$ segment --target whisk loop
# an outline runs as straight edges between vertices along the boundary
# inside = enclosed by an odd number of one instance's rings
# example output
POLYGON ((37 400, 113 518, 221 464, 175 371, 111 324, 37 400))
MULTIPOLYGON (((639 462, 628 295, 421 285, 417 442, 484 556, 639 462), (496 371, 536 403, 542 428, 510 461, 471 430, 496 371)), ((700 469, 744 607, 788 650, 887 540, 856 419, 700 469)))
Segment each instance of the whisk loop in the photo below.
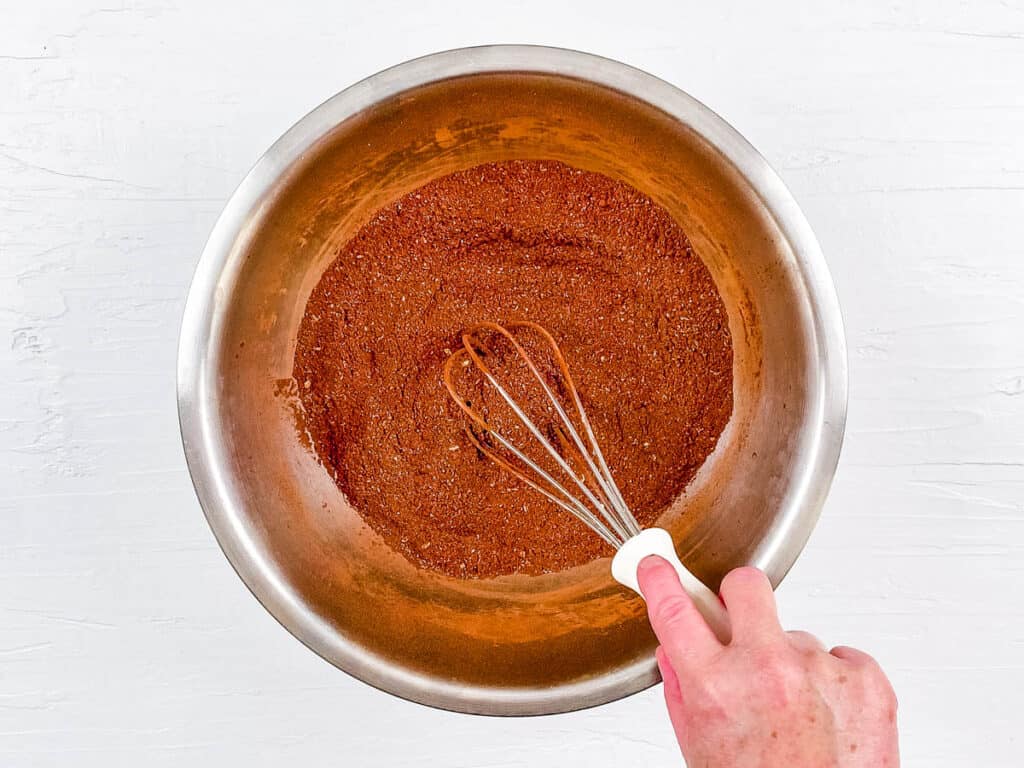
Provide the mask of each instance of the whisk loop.
POLYGON ((452 398, 471 421, 467 430, 470 440, 479 451, 584 523, 615 549, 640 532, 641 528, 626 504, 607 466, 561 350, 548 331, 536 323, 521 321, 502 326, 495 323, 480 323, 462 334, 463 346, 449 356, 444 368, 443 380, 452 398), (565 480, 560 481, 488 420, 482 411, 457 389, 454 377, 458 368, 472 364, 520 421, 540 449, 554 462, 565 480), (510 393, 485 360, 493 355, 484 335, 489 332, 497 335, 509 343, 545 396, 556 417, 553 432, 557 440, 557 446, 510 393), (514 330, 527 331, 540 338, 555 365, 554 381, 548 382, 533 359, 514 334, 514 330), (575 412, 576 424, 566 409, 567 404, 575 412), (565 479, 575 486, 578 496, 568 488, 565 479), (567 403, 562 402, 554 390, 562 392, 567 403))

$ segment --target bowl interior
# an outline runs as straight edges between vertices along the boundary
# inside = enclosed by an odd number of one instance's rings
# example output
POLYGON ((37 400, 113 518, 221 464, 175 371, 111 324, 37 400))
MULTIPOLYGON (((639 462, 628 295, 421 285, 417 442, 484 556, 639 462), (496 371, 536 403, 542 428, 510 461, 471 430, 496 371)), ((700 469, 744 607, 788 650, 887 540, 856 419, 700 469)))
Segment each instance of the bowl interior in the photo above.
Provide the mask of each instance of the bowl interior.
POLYGON ((280 176, 233 234, 224 267, 211 286, 210 339, 203 349, 195 390, 183 399, 202 411, 211 443, 188 454, 200 454, 208 480, 196 479, 204 505, 227 555, 263 602, 299 637, 325 657, 369 682, 412 699, 466 711, 512 713, 548 712, 591 705, 630 693, 656 681, 654 641, 644 617, 643 603, 612 582, 606 560, 548 576, 461 581, 419 571, 385 545, 347 504, 301 434, 290 383, 295 337, 307 297, 338 249, 378 208, 435 177, 486 162, 515 158, 550 158, 626 181, 664 206, 679 221, 709 268, 727 307, 734 346, 734 414, 716 450, 690 487, 663 519, 687 565, 713 588, 730 567, 750 562, 768 565, 776 582, 789 564, 771 560, 769 549, 780 536, 795 538, 797 552, 807 533, 785 529, 779 519, 791 508, 814 452, 823 383, 809 288, 788 240, 748 180, 706 139, 669 114, 612 88, 569 77, 523 72, 498 72, 445 78, 397 93, 331 127, 280 176))

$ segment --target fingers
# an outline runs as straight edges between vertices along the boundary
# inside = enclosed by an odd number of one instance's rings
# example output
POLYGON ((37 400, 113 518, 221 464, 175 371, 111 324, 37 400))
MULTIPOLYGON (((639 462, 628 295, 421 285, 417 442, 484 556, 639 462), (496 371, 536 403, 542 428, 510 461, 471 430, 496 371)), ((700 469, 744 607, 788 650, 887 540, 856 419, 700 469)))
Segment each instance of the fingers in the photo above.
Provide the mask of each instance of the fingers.
POLYGON ((682 587, 673 567, 658 556, 649 556, 640 563, 637 574, 639 584, 646 601, 650 623, 677 673, 684 673, 712 653, 722 647, 689 596, 682 587))
POLYGON ((664 697, 671 722, 679 743, 683 744, 683 727, 684 723, 682 694, 678 677, 664 648, 660 646, 656 649, 656 658, 663 681, 664 697))
POLYGON ((796 649, 810 653, 820 653, 825 651, 825 645, 814 635, 804 631, 796 630, 792 630, 785 633, 791 645, 796 649))
POLYGON ((758 569, 751 567, 736 568, 726 575, 722 582, 720 592, 730 617, 734 640, 741 642, 763 642, 783 636, 779 621, 772 587, 766 576, 758 569))
POLYGON ((860 650, 846 646, 837 646, 830 651, 831 655, 855 667, 861 677, 869 688, 876 701, 885 704, 885 716, 894 723, 897 706, 897 698, 891 683, 879 664, 872 656, 860 650))
POLYGON ((831 655, 848 662, 856 666, 865 666, 877 667, 878 665, 874 658, 864 652, 854 648, 846 646, 836 646, 830 651, 831 655))
POLYGON ((682 693, 678 678, 665 650, 661 645, 656 650, 656 658, 663 681, 664 687, 665 699, 670 711, 676 709, 682 705, 682 693))

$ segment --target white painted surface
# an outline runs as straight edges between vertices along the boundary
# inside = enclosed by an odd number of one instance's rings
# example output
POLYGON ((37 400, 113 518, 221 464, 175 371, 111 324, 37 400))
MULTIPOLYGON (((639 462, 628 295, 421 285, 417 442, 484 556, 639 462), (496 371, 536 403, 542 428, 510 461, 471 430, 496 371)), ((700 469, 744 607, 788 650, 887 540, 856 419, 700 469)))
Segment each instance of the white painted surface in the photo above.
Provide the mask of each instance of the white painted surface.
POLYGON ((542 719, 504 720, 458 716, 404 703, 347 678, 298 645, 248 594, 217 549, 193 496, 178 443, 174 383, 175 336, 190 274, 221 205, 250 164, 291 122, 338 89, 387 65, 437 49, 488 42, 537 42, 591 50, 638 65, 685 88, 724 115, 778 167, 812 222, 830 261, 848 322, 852 394, 847 444, 829 505, 808 549, 779 593, 787 623, 870 650, 882 660, 899 692, 906 764, 934 766, 1018 766, 1024 753, 1019 729, 1024 681, 1024 3, 1007 2, 788 3, 505 2, 486 6, 448 2, 284 3, 264 12, 260 4, 129 0, 25 3, 0 3, 0 764, 7 766, 321 765, 491 767, 679 764, 657 689, 593 711, 542 719))

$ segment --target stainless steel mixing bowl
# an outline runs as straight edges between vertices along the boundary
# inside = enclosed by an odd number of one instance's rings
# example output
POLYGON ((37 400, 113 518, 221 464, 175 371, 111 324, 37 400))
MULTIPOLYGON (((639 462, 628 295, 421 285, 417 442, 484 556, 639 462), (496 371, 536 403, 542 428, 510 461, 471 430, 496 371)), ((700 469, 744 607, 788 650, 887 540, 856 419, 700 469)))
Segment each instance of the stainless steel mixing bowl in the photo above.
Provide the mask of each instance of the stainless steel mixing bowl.
POLYGON ((683 560, 712 587, 730 567, 752 562, 778 583, 800 553, 820 512, 838 457, 846 416, 846 352, 836 295, 818 244, 792 196, 760 155, 723 120, 683 92, 641 71, 595 56, 552 48, 498 46, 446 52, 404 63, 344 90, 303 118, 263 155, 228 202, 202 254, 188 298, 179 348, 178 388, 181 429, 187 460, 202 507, 224 552, 256 597, 289 631, 325 659, 370 684, 418 702, 465 712, 504 714, 552 713, 600 704, 645 688, 659 679, 642 603, 612 582, 606 559, 558 574, 464 582, 416 570, 360 522, 300 435, 288 389, 296 330, 308 295, 340 245, 380 206, 435 177, 488 161, 515 158, 553 158, 626 181, 664 205, 682 225, 711 271, 726 303, 735 349, 735 411, 718 448, 661 523, 672 531, 683 560))

